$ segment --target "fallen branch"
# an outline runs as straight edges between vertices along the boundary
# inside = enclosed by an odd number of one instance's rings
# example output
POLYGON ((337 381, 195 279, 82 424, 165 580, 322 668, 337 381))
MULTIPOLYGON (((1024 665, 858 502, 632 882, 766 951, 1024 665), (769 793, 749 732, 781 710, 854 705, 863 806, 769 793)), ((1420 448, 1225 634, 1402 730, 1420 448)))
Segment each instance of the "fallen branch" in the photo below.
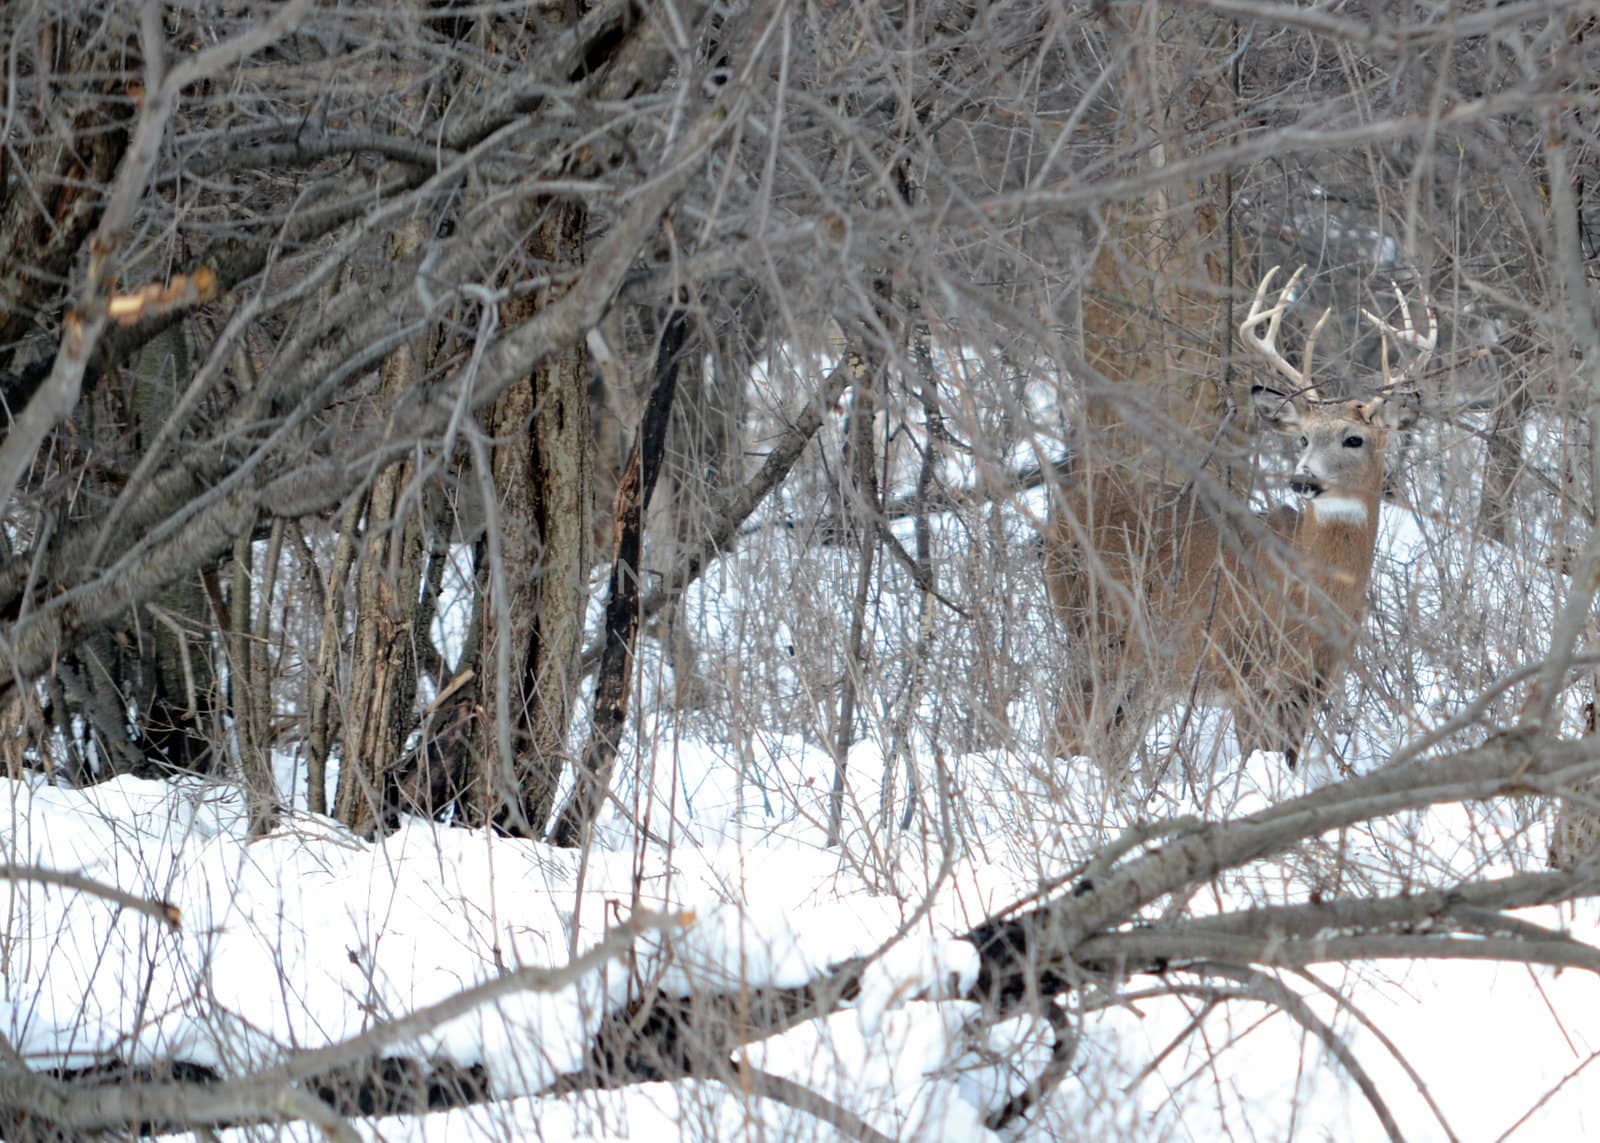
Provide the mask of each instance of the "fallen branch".
MULTIPOLYGON (((306 1087, 382 1058, 384 1050, 411 1041, 484 1004, 515 993, 555 991, 581 980, 632 948, 636 939, 647 932, 665 932, 693 923, 692 915, 639 913, 614 928, 590 950, 559 967, 523 967, 459 992, 441 1001, 323 1048, 295 1053, 281 1063, 229 1081, 107 1083, 101 1074, 88 1083, 76 1083, 25 1070, 0 1066, 0 1123, 26 1121, 32 1131, 51 1137, 135 1125, 187 1126, 285 1122, 305 1118, 340 1138, 354 1138, 331 1107, 307 1093, 306 1087)), ((173 1066, 174 1073, 195 1070, 173 1066)))

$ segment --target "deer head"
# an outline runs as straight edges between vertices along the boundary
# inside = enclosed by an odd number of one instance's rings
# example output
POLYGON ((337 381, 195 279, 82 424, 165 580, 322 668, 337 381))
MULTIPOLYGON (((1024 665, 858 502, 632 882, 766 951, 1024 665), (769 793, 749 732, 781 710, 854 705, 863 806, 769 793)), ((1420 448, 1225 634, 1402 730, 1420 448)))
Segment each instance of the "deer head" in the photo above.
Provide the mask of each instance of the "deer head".
POLYGON ((1413 426, 1420 410, 1420 399, 1412 386, 1436 346, 1438 322, 1432 307, 1424 303, 1430 319, 1427 335, 1418 333, 1401 290, 1394 288, 1403 318, 1398 329, 1364 308, 1361 313, 1378 327, 1383 339, 1383 388, 1370 400, 1324 401, 1311 380, 1315 342, 1332 311, 1326 309, 1309 333, 1299 368, 1290 363, 1276 345, 1280 325, 1305 267, 1295 271, 1270 310, 1263 303, 1279 267, 1273 267, 1258 286, 1249 314, 1240 325, 1240 339, 1296 385, 1287 393, 1260 384, 1252 387, 1251 398, 1261 423, 1273 431, 1299 438, 1299 455, 1288 485, 1309 502, 1314 516, 1325 521, 1356 515, 1356 503, 1374 508, 1382 487, 1385 450, 1391 433, 1413 426), (1415 351, 1411 364, 1398 374, 1390 369, 1389 347, 1392 340, 1415 351))

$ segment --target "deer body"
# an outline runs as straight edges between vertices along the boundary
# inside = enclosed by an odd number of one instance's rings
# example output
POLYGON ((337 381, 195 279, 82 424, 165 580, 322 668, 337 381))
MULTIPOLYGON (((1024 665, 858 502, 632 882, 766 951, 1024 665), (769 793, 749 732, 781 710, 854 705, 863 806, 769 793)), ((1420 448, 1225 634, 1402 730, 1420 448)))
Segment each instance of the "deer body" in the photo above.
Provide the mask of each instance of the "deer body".
MULTIPOLYGON (((1364 617, 1379 518, 1385 448, 1392 433, 1415 422, 1416 398, 1394 394, 1367 401, 1323 402, 1307 382, 1289 394, 1258 386, 1251 396, 1263 426, 1299 438, 1300 454, 1289 485, 1304 501, 1258 516, 1198 481, 1182 487, 1142 480, 1137 473, 1088 469, 1055 496, 1044 532, 1047 583, 1054 606, 1077 643, 1078 670, 1061 704, 1056 726, 1060 754, 1093 753, 1112 770, 1120 770, 1165 696, 1223 695, 1230 701, 1241 751, 1280 751, 1293 767, 1317 703, 1341 675, 1364 617)), ((1271 320, 1266 343, 1269 360, 1297 381, 1309 382, 1311 334, 1302 371, 1285 363, 1272 343, 1294 279, 1273 311, 1260 310, 1270 273, 1244 326, 1271 320)))

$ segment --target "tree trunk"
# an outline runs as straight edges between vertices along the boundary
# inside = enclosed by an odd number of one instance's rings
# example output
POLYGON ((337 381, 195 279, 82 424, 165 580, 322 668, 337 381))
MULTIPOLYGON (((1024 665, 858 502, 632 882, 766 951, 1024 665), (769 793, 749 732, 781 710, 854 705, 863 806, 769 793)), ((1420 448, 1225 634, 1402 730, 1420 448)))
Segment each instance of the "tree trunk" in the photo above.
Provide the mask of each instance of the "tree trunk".
MULTIPOLYGON (((404 742, 414 723, 417 689, 416 625, 425 573, 421 497, 405 497, 417 474, 414 463, 408 461, 386 467, 376 478, 367 498, 364 545, 356 583, 354 643, 343 726, 341 763, 334 815, 359 833, 369 834, 384 826, 392 811, 389 796, 404 742)), ((419 349, 408 343, 388 356, 380 368, 380 391, 387 396, 414 391, 420 382, 419 349)), ((413 223, 403 228, 389 244, 393 258, 410 256, 424 239, 420 223, 413 223)))
POLYGON ((830 795, 827 843, 831 848, 842 842, 844 806, 848 789, 847 772, 848 755, 854 736, 858 700, 868 662, 866 620, 877 550, 881 541, 877 525, 881 515, 874 431, 875 415, 886 378, 881 353, 870 364, 856 354, 848 354, 854 381, 848 422, 845 427, 845 453, 840 466, 838 508, 840 519, 847 522, 847 536, 860 545, 855 588, 851 601, 850 624, 842 675, 838 718, 834 731, 834 777, 830 795))
MULTIPOLYGON (((218 770, 219 704, 218 683, 207 636, 220 622, 207 597, 200 576, 193 576, 159 593, 145 611, 133 645, 138 650, 136 663, 124 656, 117 684, 131 699, 136 714, 135 739, 143 761, 140 773, 167 771, 209 773, 218 770)), ((186 331, 176 326, 153 339, 134 358, 124 374, 132 430, 129 469, 155 439, 193 373, 186 331)))
POLYGON ((604 649, 595 688, 593 726, 580 762, 573 791, 551 830, 551 843, 569 848, 581 844, 594 823, 608 791, 614 763, 627 720, 629 691, 639 626, 639 574, 643 526, 660 470, 687 324, 683 311, 676 311, 665 325, 656 355, 655 383, 635 437, 635 445, 619 488, 614 511, 617 535, 605 615, 604 649))
MULTIPOLYGON (((1231 347, 1230 295, 1236 239, 1230 231, 1225 179, 1218 176, 1194 181, 1163 180, 1145 195, 1109 204, 1101 217, 1090 283, 1081 301, 1084 358, 1105 381, 1143 385, 1149 406, 1207 438, 1228 400, 1223 366, 1231 347)), ((1124 29, 1130 61, 1123 75, 1125 110, 1120 135, 1144 168, 1154 171, 1186 158, 1183 142, 1199 124, 1226 120, 1232 93, 1226 85, 1201 79, 1211 44, 1162 38, 1156 24, 1162 13, 1146 6, 1133 27, 1124 29)), ((1187 479, 1182 457, 1172 458, 1169 441, 1141 439, 1135 430, 1143 419, 1122 402, 1090 400, 1091 424, 1114 443, 1119 455, 1144 457, 1153 477, 1170 461, 1177 461, 1176 479, 1187 479)))
POLYGON ((1516 486, 1526 461, 1523 452, 1523 437, 1530 404, 1527 383, 1519 366, 1503 365, 1497 402, 1487 436, 1482 495, 1479 512, 1479 526, 1488 538, 1504 543, 1510 539, 1516 511, 1516 486))
MULTIPOLYGON (((481 608, 480 674, 489 716, 481 721, 471 761, 478 771, 466 818, 475 824, 492 823, 516 835, 538 836, 551 810, 562 771, 577 685, 592 550, 589 518, 593 507, 587 353, 576 344, 542 362, 526 382, 511 387, 494 403, 486 428, 496 443, 491 452, 494 510, 487 514, 491 527, 499 526, 498 560, 487 578, 488 605, 481 608)), ((551 266, 577 266, 583 261, 586 214, 579 205, 552 205, 533 239, 529 257, 551 266)), ((542 296, 505 307, 509 325, 531 318, 549 300, 542 296)), ((485 545, 493 561, 496 543, 485 545)))
MULTIPOLYGON (((358 577, 354 624, 354 647, 343 728, 341 762, 334 816, 359 833, 370 834, 380 827, 387 815, 386 792, 414 716, 417 670, 413 635, 423 573, 423 545, 415 511, 402 511, 401 497, 415 474, 410 462, 389 467, 379 475, 367 499, 364 551, 358 577)), ((409 351, 402 351, 385 363, 386 385, 410 373, 409 351)))
MULTIPOLYGON (((68 279, 79 250, 97 224, 101 208, 100 188, 107 186, 126 148, 131 109, 127 100, 103 97, 118 93, 115 77, 118 49, 114 41, 88 26, 76 27, 67 12, 59 24, 50 19, 49 35, 56 39, 59 53, 54 65, 62 72, 100 73, 98 98, 86 99, 81 92, 34 106, 12 104, 8 110, 22 121, 7 123, 7 154, 0 157, 0 370, 9 365, 21 339, 35 324, 41 312, 51 312, 59 305, 58 284, 68 279), (48 109, 48 127, 32 116, 48 109)), ((24 388, 20 378, 7 378, 0 395, 11 415, 22 408, 38 384, 24 388)))

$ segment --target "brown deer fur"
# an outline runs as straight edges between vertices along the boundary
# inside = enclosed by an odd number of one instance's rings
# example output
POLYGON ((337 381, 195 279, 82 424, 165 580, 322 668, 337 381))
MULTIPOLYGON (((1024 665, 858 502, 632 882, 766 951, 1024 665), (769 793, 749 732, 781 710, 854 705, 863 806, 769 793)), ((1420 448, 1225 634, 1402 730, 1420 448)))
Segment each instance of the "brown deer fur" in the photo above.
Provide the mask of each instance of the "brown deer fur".
MULTIPOLYGON (((1141 479, 1138 474, 1089 466, 1055 495, 1043 533, 1047 581, 1051 600, 1073 639, 1077 669, 1058 710, 1056 747, 1061 755, 1092 753, 1112 772, 1120 772, 1164 697, 1225 694, 1231 702, 1240 749, 1281 751, 1294 766, 1315 707, 1341 674, 1363 620, 1379 518, 1385 451, 1393 433, 1415 423, 1416 396, 1402 392, 1365 401, 1322 402, 1309 385, 1310 343, 1301 370, 1287 364, 1275 348, 1277 321, 1291 296, 1294 278, 1274 311, 1261 310, 1269 274, 1244 329, 1245 340, 1302 385, 1289 394, 1258 386, 1251 393, 1262 425, 1299 438, 1300 454, 1290 485, 1304 500, 1303 507, 1280 506, 1262 518, 1201 480, 1180 486, 1141 479), (1246 331, 1270 319, 1264 341, 1246 331)), ((1403 331, 1379 323, 1384 331, 1428 352, 1433 344, 1415 333, 1407 317, 1403 331)))

